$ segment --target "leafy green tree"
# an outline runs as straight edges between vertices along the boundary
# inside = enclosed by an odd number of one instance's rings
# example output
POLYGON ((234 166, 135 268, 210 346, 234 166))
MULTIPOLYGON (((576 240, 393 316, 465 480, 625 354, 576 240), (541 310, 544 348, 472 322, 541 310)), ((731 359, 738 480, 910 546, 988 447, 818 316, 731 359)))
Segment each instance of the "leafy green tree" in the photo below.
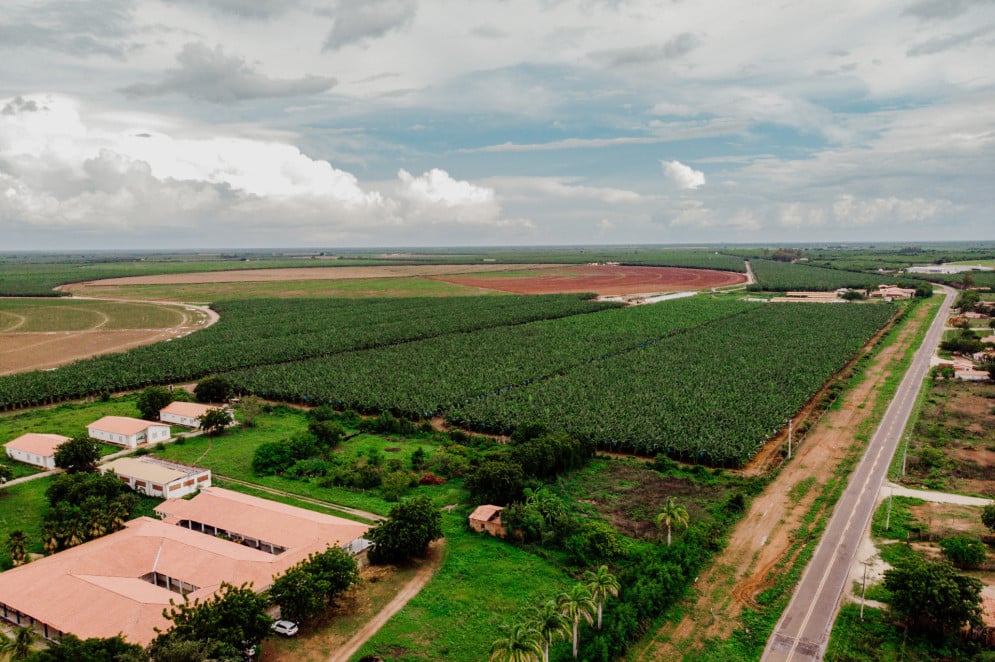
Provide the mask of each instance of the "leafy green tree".
POLYGON ((939 543, 944 556, 959 568, 964 569, 979 567, 986 559, 986 545, 976 537, 966 534, 957 534, 943 539, 939 543))
POLYGON ((588 564, 613 559, 625 554, 625 548, 621 539, 616 531, 609 523, 598 520, 580 520, 576 524, 572 533, 567 536, 563 544, 564 548, 570 556, 572 562, 580 564, 588 564))
POLYGON ((427 461, 427 455, 422 447, 418 447, 411 455, 411 466, 414 471, 420 471, 424 468, 427 461))
POLYGON ((262 398, 252 395, 242 397, 237 406, 237 409, 240 415, 241 424, 246 427, 254 427, 257 418, 267 411, 269 406, 262 398))
POLYGON ((173 400, 173 396, 172 392, 160 386, 150 386, 143 390, 137 397, 136 404, 140 412, 143 419, 153 421, 158 421, 160 410, 170 404, 173 400))
POLYGON ((223 581, 220 590, 205 601, 184 602, 163 610, 163 616, 172 622, 172 627, 165 633, 160 632, 150 646, 150 650, 155 658, 158 645, 171 639, 206 642, 217 642, 220 658, 239 658, 246 647, 258 645, 269 633, 269 628, 273 621, 266 613, 267 598, 253 591, 250 583, 237 587, 223 581))
MULTIPOLYGON (((167 637, 158 643, 155 648, 155 652, 151 662, 216 662, 221 657, 218 653, 219 646, 217 642, 211 641, 193 641, 167 637)), ((125 662, 116 660, 113 662, 125 662)))
POLYGON ((308 426, 308 430, 315 438, 322 449, 327 452, 335 448, 341 441, 345 433, 342 427, 338 424, 329 420, 317 420, 311 422, 308 426))
POLYGON ((13 638, 7 639, 0 643, 0 651, 8 656, 12 660, 23 660, 28 658, 32 652, 32 647, 35 637, 33 630, 28 626, 17 627, 13 638))
POLYGON ((392 507, 388 519, 379 523, 367 533, 366 537, 373 543, 369 553, 370 562, 376 564, 402 563, 416 556, 421 557, 425 555, 430 542, 443 536, 441 514, 429 498, 424 495, 403 501, 392 507))
POLYGON ((405 491, 412 486, 412 475, 403 471, 397 471, 383 476, 381 483, 381 489, 385 500, 391 502, 397 502, 405 491))
POLYGON ((221 434, 228 426, 232 424, 229 411, 219 408, 214 409, 210 409, 197 419, 200 424, 200 428, 212 437, 216 434, 221 434))
POLYGON ((587 587, 597 605, 597 626, 598 630, 602 630, 602 614, 604 602, 610 597, 617 597, 621 587, 615 576, 610 573, 606 565, 601 565, 594 571, 586 571, 583 576, 587 587))
POLYGON ((534 662, 542 652, 539 640, 538 633, 527 624, 518 623, 511 626, 504 637, 497 639, 492 643, 490 661, 495 662, 534 662))
POLYGON ((7 465, 0 464, 0 484, 2 484, 13 478, 13 472, 7 465))
POLYGON ((465 485, 469 489, 472 499, 478 503, 485 503, 504 506, 520 499, 524 485, 524 473, 520 465, 514 462, 497 459, 489 459, 484 462, 466 478, 465 485))
POLYGON ((281 607, 281 617, 296 621, 306 621, 318 615, 343 592, 359 580, 358 568, 355 559, 346 551, 337 547, 329 547, 324 552, 311 554, 306 560, 289 569, 286 573, 275 579, 270 591, 270 595, 274 603, 281 607))
POLYGON ((537 610, 531 622, 533 628, 538 633, 542 651, 542 662, 549 662, 549 648, 556 640, 561 639, 565 640, 571 633, 571 627, 569 619, 561 612, 555 600, 546 600, 537 610))
POLYGON ((677 526, 687 528, 689 521, 687 510, 683 505, 678 504, 673 497, 668 497, 667 501, 662 509, 655 518, 654 522, 658 529, 662 530, 665 526, 667 533, 667 545, 671 546, 671 533, 672 527, 677 526))
POLYGON ((943 633, 958 629, 965 625, 977 626, 981 625, 981 594, 982 584, 979 580, 960 574, 947 560, 931 561, 918 556, 912 556, 884 573, 884 587, 892 593, 891 606, 896 614, 904 619, 907 625, 937 630, 943 633))
POLYGON ((990 530, 995 531, 995 503, 984 507, 982 511, 981 518, 984 525, 990 530))
POLYGON ((574 659, 578 657, 579 631, 579 624, 582 619, 587 621, 589 625, 593 623, 592 613, 595 609, 595 604, 590 592, 586 586, 578 583, 574 585, 566 592, 560 594, 557 599, 560 610, 570 621, 572 629, 572 650, 574 659))
POLYGON ((22 565, 27 561, 27 545, 28 539, 23 530, 18 529, 10 532, 7 538, 6 544, 6 548, 10 556, 12 564, 15 567, 22 565))
POLYGON ((60 639, 59 644, 37 652, 30 658, 31 662, 147 662, 149 655, 141 646, 127 642, 120 636, 105 638, 90 638, 82 640, 72 634, 66 634, 60 639))
POLYGON ((216 376, 206 378, 200 381, 195 388, 194 392, 196 400, 201 403, 226 403, 231 396, 233 391, 231 383, 223 377, 216 376))
POLYGON ((55 465, 63 469, 68 473, 95 472, 100 456, 100 450, 97 442, 84 435, 78 435, 56 447, 54 455, 55 465))

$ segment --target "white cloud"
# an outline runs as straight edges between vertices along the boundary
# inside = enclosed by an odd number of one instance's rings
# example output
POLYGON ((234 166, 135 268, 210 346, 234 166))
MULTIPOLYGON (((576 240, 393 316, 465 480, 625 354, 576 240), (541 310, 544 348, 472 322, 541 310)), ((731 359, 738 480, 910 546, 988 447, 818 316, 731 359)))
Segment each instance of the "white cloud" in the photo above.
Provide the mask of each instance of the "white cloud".
POLYGON ((325 49, 336 50, 349 45, 363 43, 383 36, 389 32, 408 26, 414 19, 417 9, 416 0, 363 0, 359 2, 352 0, 340 0, 335 9, 329 13, 334 17, 334 23, 325 43, 325 49))
POLYGON ((692 168, 678 161, 662 162, 664 175, 674 183, 680 190, 693 189, 697 189, 701 187, 705 184, 705 177, 703 173, 692 168))

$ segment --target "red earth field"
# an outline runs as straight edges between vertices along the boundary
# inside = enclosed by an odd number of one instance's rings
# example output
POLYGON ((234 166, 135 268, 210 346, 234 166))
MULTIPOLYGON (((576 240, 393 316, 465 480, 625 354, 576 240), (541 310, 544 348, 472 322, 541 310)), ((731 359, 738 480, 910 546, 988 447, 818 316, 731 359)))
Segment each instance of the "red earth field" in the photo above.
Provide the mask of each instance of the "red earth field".
POLYGON ((474 275, 459 274, 434 276, 433 279, 460 285, 523 294, 543 294, 581 292, 591 292, 601 295, 625 295, 696 290, 733 285, 747 282, 745 274, 711 270, 668 267, 650 267, 607 265, 577 265, 546 269, 541 274, 511 277, 502 274, 474 275))

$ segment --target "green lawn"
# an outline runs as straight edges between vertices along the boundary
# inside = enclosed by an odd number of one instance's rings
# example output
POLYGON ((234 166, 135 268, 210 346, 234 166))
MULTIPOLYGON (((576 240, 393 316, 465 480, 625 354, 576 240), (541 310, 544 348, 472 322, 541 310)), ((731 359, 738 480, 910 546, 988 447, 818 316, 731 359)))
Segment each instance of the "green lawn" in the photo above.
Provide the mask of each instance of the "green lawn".
MULTIPOLYGON (((29 541, 28 550, 33 553, 42 553, 42 516, 47 507, 45 492, 51 482, 51 476, 21 484, 0 489, 0 545, 5 543, 10 532, 18 529, 24 531, 29 541)), ((10 562, 5 550, 0 555, 0 568, 6 569, 10 562)))
MULTIPOLYGON (((393 504, 385 500, 378 489, 360 490, 343 487, 320 487, 315 479, 298 479, 279 476, 255 476, 250 467, 256 448, 264 443, 278 441, 306 432, 308 420, 303 412, 283 407, 258 418, 254 428, 235 428, 212 440, 203 436, 168 445, 155 452, 156 456, 209 468, 216 474, 250 482, 264 486, 386 516, 393 504)), ((367 453, 370 448, 377 448, 383 454, 385 461, 398 457, 409 468, 411 455, 419 446, 431 455, 440 443, 427 434, 424 438, 385 437, 362 434, 345 442, 335 452, 347 458, 367 453)), ((440 486, 418 486, 407 491, 402 498, 425 494, 441 505, 456 503, 464 493, 460 481, 450 481, 440 486)))
POLYGON ((501 627, 515 622, 533 607, 567 589, 573 580, 555 565, 503 541, 470 531, 466 524, 467 509, 444 515, 446 550, 443 564, 431 581, 354 656, 354 660, 373 653, 394 661, 413 660, 487 660, 492 641, 502 636, 501 627))
POLYGON ((182 323, 185 314, 177 307, 157 304, 59 299, 40 299, 22 298, 18 299, 0 299, 0 332, 15 331, 26 332, 75 331, 97 328, 110 330, 171 327, 182 323))

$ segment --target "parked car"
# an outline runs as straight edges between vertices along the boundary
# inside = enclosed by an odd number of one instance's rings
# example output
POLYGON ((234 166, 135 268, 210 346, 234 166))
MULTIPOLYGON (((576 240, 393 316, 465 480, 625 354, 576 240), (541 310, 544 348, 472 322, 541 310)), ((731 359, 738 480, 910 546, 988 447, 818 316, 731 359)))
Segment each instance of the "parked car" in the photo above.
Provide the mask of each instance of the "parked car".
POLYGON ((298 624, 292 621, 286 620, 276 620, 271 627, 273 631, 277 633, 288 637, 296 635, 299 630, 298 624))

